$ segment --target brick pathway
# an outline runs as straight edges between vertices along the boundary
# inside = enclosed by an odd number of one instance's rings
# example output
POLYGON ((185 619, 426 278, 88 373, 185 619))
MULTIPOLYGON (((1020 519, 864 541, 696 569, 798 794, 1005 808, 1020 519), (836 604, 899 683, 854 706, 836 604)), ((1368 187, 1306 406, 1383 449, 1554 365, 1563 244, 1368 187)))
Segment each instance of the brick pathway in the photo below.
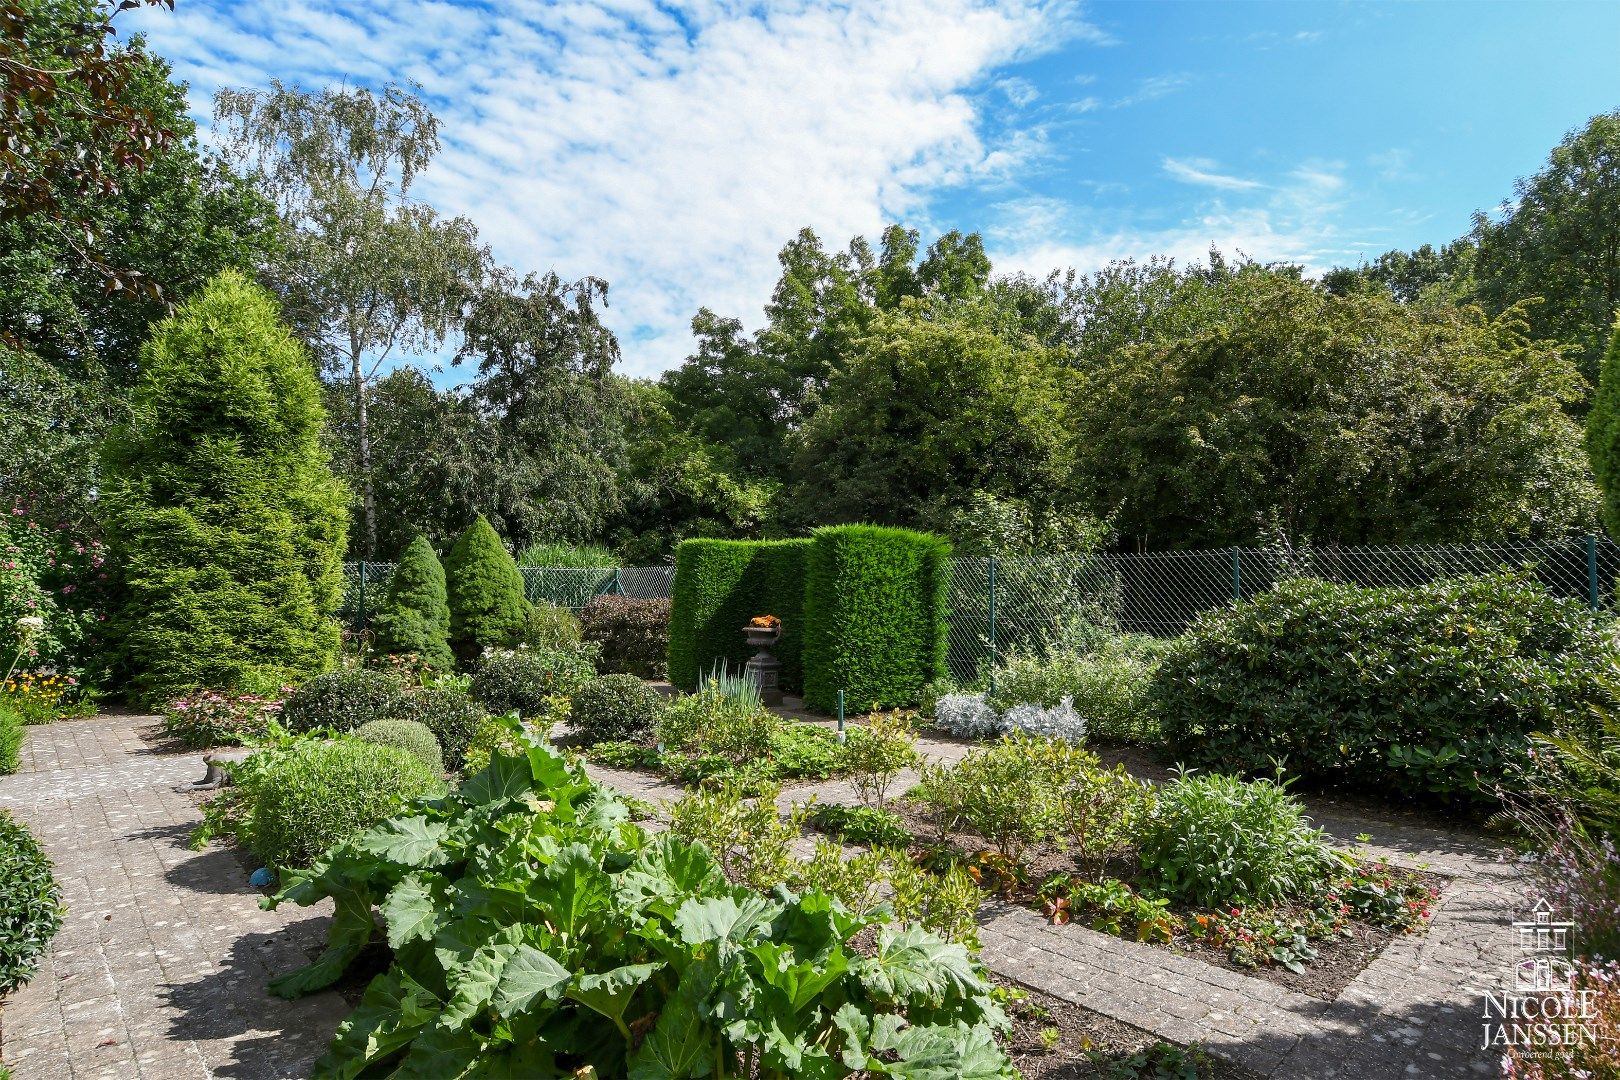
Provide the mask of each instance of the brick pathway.
POLYGON ((200 755, 155 753, 137 733, 151 717, 104 717, 29 729, 20 772, 0 779, 0 805, 29 826, 51 856, 68 908, 65 922, 33 980, 0 1009, 0 1057, 21 1080, 133 1077, 179 1080, 216 1076, 262 1078, 306 1076, 348 1008, 331 992, 288 1003, 265 993, 268 978, 302 965, 324 937, 327 918, 322 908, 262 912, 234 855, 218 847, 192 853, 185 844, 200 815, 192 799, 173 788, 202 776, 200 755))

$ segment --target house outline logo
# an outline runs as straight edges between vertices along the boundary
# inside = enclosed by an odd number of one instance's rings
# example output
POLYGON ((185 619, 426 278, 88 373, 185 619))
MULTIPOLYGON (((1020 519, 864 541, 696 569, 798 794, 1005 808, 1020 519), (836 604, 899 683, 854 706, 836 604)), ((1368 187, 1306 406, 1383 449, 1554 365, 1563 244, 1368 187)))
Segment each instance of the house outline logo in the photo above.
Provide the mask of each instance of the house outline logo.
POLYGON ((1515 989, 1520 991, 1543 992, 1570 988, 1575 973, 1573 965, 1567 960, 1568 934, 1574 923, 1555 919, 1553 909, 1544 897, 1539 899, 1527 918, 1513 923, 1518 935, 1522 959, 1515 965, 1515 989))

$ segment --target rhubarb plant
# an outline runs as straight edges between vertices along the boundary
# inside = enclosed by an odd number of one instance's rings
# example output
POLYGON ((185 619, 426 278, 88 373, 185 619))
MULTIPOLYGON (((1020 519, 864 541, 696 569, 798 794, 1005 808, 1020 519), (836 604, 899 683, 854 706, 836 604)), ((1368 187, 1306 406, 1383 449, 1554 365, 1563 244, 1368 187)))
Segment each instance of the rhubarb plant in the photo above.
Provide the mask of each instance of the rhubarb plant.
POLYGON ((730 884, 705 845, 643 833, 616 794, 593 783, 549 746, 524 734, 522 753, 493 752, 489 765, 443 799, 419 800, 398 816, 331 850, 307 871, 284 875, 282 890, 265 903, 334 901, 336 909, 327 949, 314 963, 273 983, 274 992, 293 997, 331 985, 370 942, 378 910, 394 960, 371 984, 316 1069, 324 1077, 626 1076, 638 1080, 696 1077, 1010 1077, 1015 1075, 995 1036, 1008 1025, 983 972, 965 949, 918 927, 894 924, 886 907, 854 911, 820 890, 759 892, 730 884), (874 927, 875 944, 857 951, 850 941, 874 927))

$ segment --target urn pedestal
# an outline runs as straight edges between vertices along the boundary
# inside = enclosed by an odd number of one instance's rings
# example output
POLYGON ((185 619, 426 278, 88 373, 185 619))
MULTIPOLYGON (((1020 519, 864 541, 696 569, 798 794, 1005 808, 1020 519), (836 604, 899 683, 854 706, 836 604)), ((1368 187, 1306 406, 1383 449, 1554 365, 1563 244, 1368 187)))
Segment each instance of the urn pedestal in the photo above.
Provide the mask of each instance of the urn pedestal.
POLYGON ((780 681, 781 662, 770 650, 780 637, 780 627, 744 626, 742 630, 747 644, 756 650, 745 664, 744 673, 759 689, 763 703, 768 706, 781 706, 783 697, 780 681))

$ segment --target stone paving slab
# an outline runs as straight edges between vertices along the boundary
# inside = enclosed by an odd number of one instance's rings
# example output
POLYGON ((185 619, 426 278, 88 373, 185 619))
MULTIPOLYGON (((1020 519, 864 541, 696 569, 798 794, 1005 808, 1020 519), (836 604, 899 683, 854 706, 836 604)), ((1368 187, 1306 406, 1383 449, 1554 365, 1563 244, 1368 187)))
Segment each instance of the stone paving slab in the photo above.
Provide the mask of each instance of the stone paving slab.
POLYGON ((105 717, 29 729, 21 772, 0 780, 0 804, 29 826, 52 859, 69 912, 34 980, 6 1001, 0 1013, 0 1056, 20 1080, 80 1080, 91 1077, 189 1078, 220 1077, 305 1077, 349 1008, 331 991, 288 1003, 267 994, 267 980, 303 964, 324 939, 330 906, 263 912, 235 856, 227 850, 189 851, 186 842, 201 816, 193 800, 173 787, 202 776, 201 755, 154 753, 138 732, 152 717, 105 717))

